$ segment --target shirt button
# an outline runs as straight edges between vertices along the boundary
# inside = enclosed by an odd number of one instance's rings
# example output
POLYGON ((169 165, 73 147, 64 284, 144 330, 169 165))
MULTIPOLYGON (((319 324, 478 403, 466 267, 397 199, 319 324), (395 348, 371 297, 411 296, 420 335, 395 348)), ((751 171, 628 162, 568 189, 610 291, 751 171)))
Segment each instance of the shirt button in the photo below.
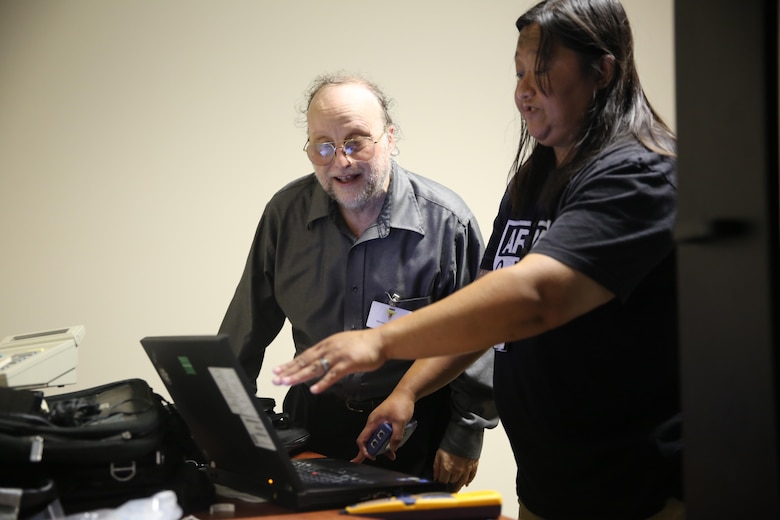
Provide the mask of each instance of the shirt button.
POLYGON ((358 292, 358 288, 357 286, 353 286, 352 288, 352 292, 353 294, 358 292))

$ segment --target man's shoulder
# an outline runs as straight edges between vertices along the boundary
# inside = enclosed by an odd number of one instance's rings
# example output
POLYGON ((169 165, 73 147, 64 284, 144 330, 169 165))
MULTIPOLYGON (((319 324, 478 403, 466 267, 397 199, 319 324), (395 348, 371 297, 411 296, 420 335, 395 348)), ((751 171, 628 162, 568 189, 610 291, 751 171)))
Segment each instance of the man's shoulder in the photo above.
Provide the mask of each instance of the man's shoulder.
POLYGON ((399 166, 398 171, 407 178, 415 197, 419 201, 423 201, 431 204, 435 207, 455 213, 463 220, 467 220, 473 217, 472 212, 462 197, 452 189, 440 183, 429 178, 413 172, 404 169, 399 166))
POLYGON ((318 184, 318 182, 314 174, 312 173, 291 181, 285 185, 274 194, 271 200, 271 203, 285 203, 291 200, 296 200, 308 193, 312 193, 318 184))

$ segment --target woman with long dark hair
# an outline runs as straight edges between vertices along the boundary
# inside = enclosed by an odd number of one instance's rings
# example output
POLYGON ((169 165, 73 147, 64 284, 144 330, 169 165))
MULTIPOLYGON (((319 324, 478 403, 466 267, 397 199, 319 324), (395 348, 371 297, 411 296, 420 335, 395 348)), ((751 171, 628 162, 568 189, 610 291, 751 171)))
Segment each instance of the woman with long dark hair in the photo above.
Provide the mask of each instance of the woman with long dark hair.
MULTIPOLYGON (((681 496, 681 421, 679 401, 675 247, 672 234, 676 211, 675 136, 652 109, 641 87, 635 67, 631 29, 622 5, 616 0, 547 0, 536 5, 515 21, 519 34, 514 56, 517 74, 515 101, 523 121, 523 133, 509 186, 502 200, 482 265, 484 276, 440 302, 373 330, 333 335, 277 370, 277 383, 292 384, 320 377, 311 390, 317 393, 350 372, 375 369, 389 358, 418 359, 390 396, 371 416, 358 441, 362 445, 380 421, 393 422, 395 448, 403 426, 414 414, 414 402, 450 380, 486 349, 494 346, 494 397, 517 464, 517 486, 521 519, 681 519, 685 514, 681 496)), ((363 446, 358 459, 368 456, 363 446)))

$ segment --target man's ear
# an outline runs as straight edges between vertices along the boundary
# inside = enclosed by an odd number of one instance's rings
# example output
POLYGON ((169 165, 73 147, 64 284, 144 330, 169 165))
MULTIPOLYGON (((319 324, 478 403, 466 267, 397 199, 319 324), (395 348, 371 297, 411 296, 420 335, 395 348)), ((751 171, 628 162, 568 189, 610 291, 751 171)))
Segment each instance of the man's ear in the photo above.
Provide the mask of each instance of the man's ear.
POLYGON ((388 141, 390 145, 392 150, 395 150, 396 141, 395 137, 395 133, 396 129, 395 125, 389 125, 386 130, 387 135, 388 137, 388 141))

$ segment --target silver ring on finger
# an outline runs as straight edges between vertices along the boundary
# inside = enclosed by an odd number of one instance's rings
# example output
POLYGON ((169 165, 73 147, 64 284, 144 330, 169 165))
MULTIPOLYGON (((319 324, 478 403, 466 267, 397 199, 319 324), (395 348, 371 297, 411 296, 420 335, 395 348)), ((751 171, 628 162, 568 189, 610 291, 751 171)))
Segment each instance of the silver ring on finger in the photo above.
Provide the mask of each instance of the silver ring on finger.
POLYGON ((320 358, 319 362, 323 370, 323 374, 327 373, 330 369, 330 364, 327 359, 323 357, 324 358, 320 358))

